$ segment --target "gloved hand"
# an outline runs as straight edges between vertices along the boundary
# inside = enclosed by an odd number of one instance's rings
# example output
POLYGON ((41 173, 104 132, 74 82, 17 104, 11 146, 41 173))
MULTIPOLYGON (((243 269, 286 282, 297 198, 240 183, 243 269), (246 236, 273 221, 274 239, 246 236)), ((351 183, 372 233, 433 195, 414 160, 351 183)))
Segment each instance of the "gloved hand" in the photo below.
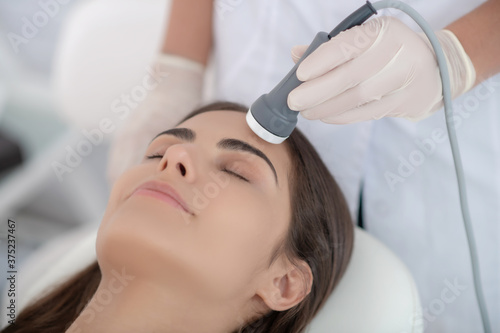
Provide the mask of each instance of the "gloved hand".
MULTIPOLYGON (((320 46, 301 63, 296 71, 298 79, 305 82, 291 92, 288 97, 288 105, 292 110, 301 111, 301 115, 308 119, 320 119, 325 123, 345 124, 386 117, 403 117, 415 121, 426 117, 442 107, 442 87, 436 57, 426 36, 413 31, 398 19, 390 17, 378 17, 341 33, 320 46)), ((475 71, 470 59, 454 34, 446 30, 436 32, 443 47, 449 69, 452 89, 452 97, 458 96, 471 88, 475 81, 475 71)), ((292 57, 296 63, 306 50, 307 46, 295 46, 292 50, 292 57)))
POLYGON ((202 90, 204 70, 204 65, 179 56, 160 54, 152 67, 159 82, 158 86, 149 92, 145 99, 131 112, 116 131, 112 139, 109 155, 107 171, 108 178, 112 184, 125 170, 141 161, 148 145, 155 135, 174 126, 199 104, 202 96, 202 90))

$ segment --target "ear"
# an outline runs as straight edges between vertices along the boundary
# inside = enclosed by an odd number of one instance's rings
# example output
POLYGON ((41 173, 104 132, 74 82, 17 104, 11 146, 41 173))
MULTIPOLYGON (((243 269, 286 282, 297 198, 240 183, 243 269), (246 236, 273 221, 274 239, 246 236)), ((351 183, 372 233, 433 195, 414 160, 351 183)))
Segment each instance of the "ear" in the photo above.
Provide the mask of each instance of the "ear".
POLYGON ((272 267, 269 274, 261 287, 257 292, 267 306, 271 309, 277 311, 284 311, 289 309, 301 302, 310 292, 312 286, 313 278, 312 272, 308 264, 304 261, 299 261, 296 265, 292 265, 289 261, 285 264, 280 264, 278 259, 273 265, 276 264, 276 267, 272 267))

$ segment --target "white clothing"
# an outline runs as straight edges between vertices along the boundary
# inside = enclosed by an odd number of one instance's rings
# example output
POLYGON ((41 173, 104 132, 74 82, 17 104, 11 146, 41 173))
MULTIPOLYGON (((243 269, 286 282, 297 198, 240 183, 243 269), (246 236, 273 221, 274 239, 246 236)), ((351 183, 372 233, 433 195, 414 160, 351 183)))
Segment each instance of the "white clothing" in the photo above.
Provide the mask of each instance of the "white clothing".
MULTIPOLYGON (((392 118, 350 125, 332 125, 300 118, 298 126, 315 146, 345 194, 354 218, 357 212, 361 182, 364 181, 363 198, 364 223, 367 230, 391 248, 407 264, 415 279, 421 296, 426 332, 439 332, 468 333, 481 332, 480 316, 474 294, 468 251, 458 199, 457 187, 446 130, 443 110, 418 123, 392 118)), ((234 101, 249 105, 262 94, 269 92, 293 66, 289 51, 294 44, 309 44, 318 31, 329 31, 355 9, 362 5, 365 1, 297 0, 253 0, 249 1, 217 0, 214 12, 215 60, 215 80, 214 99, 234 101)), ((480 260, 482 279, 493 332, 500 332, 500 75, 496 75, 454 101, 459 140, 466 176, 472 219, 480 260)), ((407 1, 437 30, 442 28, 484 2, 479 0, 407 1)), ((390 9, 379 13, 396 16, 418 32, 418 27, 400 11, 390 9)))

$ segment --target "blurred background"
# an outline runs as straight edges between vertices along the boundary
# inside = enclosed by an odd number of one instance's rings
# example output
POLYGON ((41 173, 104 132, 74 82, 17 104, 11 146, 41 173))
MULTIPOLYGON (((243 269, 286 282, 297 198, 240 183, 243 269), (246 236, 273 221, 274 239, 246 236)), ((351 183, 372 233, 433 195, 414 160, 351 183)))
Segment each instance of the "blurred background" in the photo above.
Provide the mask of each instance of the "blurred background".
MULTIPOLYGON (((94 147, 92 151, 73 172, 65 174, 61 182, 54 170, 54 162, 64 160, 67 153, 65 147, 78 140, 81 136, 78 130, 62 117, 54 90, 54 77, 55 57, 64 22, 71 10, 81 1, 75 0, 63 5, 56 2, 50 7, 41 8, 40 1, 30 0, 0 0, 0 157, 0 201, 1 267, 6 267, 6 245, 4 241, 7 231, 6 225, 9 218, 16 222, 16 266, 21 266, 26 258, 41 245, 83 224, 97 221, 106 204, 108 187, 105 177, 105 166, 108 143, 104 139, 102 144, 94 147)), ((1 289, 5 279, 1 279, 1 289)))
MULTIPOLYGON (((7 264, 6 243, 8 218, 16 222, 16 265, 18 269, 33 252, 62 235, 73 232, 81 227, 98 224, 106 206, 110 186, 106 177, 107 152, 112 134, 98 131, 100 121, 105 118, 112 121, 114 128, 119 126, 116 116, 109 111, 118 99, 140 83, 162 37, 166 0, 111 0, 103 1, 81 0, 0 0, 0 248, 0 266, 5 275, 7 264), (144 39, 144 33, 152 37, 144 39)), ((0 279, 0 289, 4 288, 5 278, 0 279)), ((19 277, 23 278, 24 270, 19 269, 19 277)))

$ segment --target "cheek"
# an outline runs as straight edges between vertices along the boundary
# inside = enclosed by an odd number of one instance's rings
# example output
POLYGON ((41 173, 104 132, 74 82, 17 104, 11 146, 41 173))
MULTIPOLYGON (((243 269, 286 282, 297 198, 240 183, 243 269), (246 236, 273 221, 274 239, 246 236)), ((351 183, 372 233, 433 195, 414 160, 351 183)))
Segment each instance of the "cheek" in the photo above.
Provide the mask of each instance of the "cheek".
POLYGON ((204 270, 206 274, 213 274, 212 279, 218 282, 219 286, 227 291, 231 290, 236 294, 251 285, 258 274, 266 269, 272 250, 286 230, 288 223, 282 208, 272 204, 272 200, 264 196, 246 195, 240 192, 237 196, 234 192, 228 191, 213 199, 199 215, 199 241, 200 265, 207 265, 204 270))
POLYGON ((108 251, 110 242, 108 241, 109 230, 113 223, 113 220, 116 220, 116 214, 118 207, 119 197, 123 190, 123 182, 120 182, 121 178, 119 178, 112 187, 111 191, 105 211, 98 230, 96 242, 96 250, 97 258, 100 263, 102 270, 104 261, 104 254, 108 251))
POLYGON ((137 200, 125 200, 126 196, 137 186, 145 180, 143 166, 139 166, 126 172, 117 179, 112 188, 106 208, 98 230, 96 245, 96 250, 97 258, 101 267, 111 267, 114 269, 119 269, 123 266, 129 267, 136 262, 144 262, 144 258, 147 257, 145 253, 141 253, 142 248, 139 244, 150 244, 148 237, 153 233, 158 232, 157 225, 161 223, 161 219, 155 218, 156 212, 154 207, 150 208, 146 206, 137 204, 137 200))
MULTIPOLYGON (((254 241, 265 241, 269 238, 273 238, 280 227, 279 221, 282 211, 279 207, 274 206, 272 200, 265 196, 251 195, 243 192, 237 193, 229 191, 226 193, 222 193, 216 198, 214 198, 200 214, 200 219, 211 219, 211 225, 207 225, 207 231, 214 237, 219 240, 227 242, 234 240, 234 242, 240 241, 244 244, 254 244, 254 241)), ((203 228, 204 224, 199 226, 203 228)))
POLYGON ((123 202, 127 194, 130 194, 132 190, 136 188, 139 184, 143 183, 145 178, 145 174, 151 174, 152 172, 146 169, 146 166, 137 166, 123 173, 115 182, 112 188, 103 218, 101 224, 102 225, 107 223, 123 202))
POLYGON ((109 218, 100 225, 96 245, 97 258, 101 268, 105 271, 115 270, 119 271, 124 267, 132 274, 159 283, 163 283, 175 274, 183 277, 175 280, 177 284, 181 281, 186 281, 198 274, 192 274, 193 264, 193 259, 202 249, 197 248, 194 226, 186 217, 184 213, 175 208, 153 199, 142 196, 134 196, 121 203, 109 218), (192 251, 196 248, 198 253, 192 251))

